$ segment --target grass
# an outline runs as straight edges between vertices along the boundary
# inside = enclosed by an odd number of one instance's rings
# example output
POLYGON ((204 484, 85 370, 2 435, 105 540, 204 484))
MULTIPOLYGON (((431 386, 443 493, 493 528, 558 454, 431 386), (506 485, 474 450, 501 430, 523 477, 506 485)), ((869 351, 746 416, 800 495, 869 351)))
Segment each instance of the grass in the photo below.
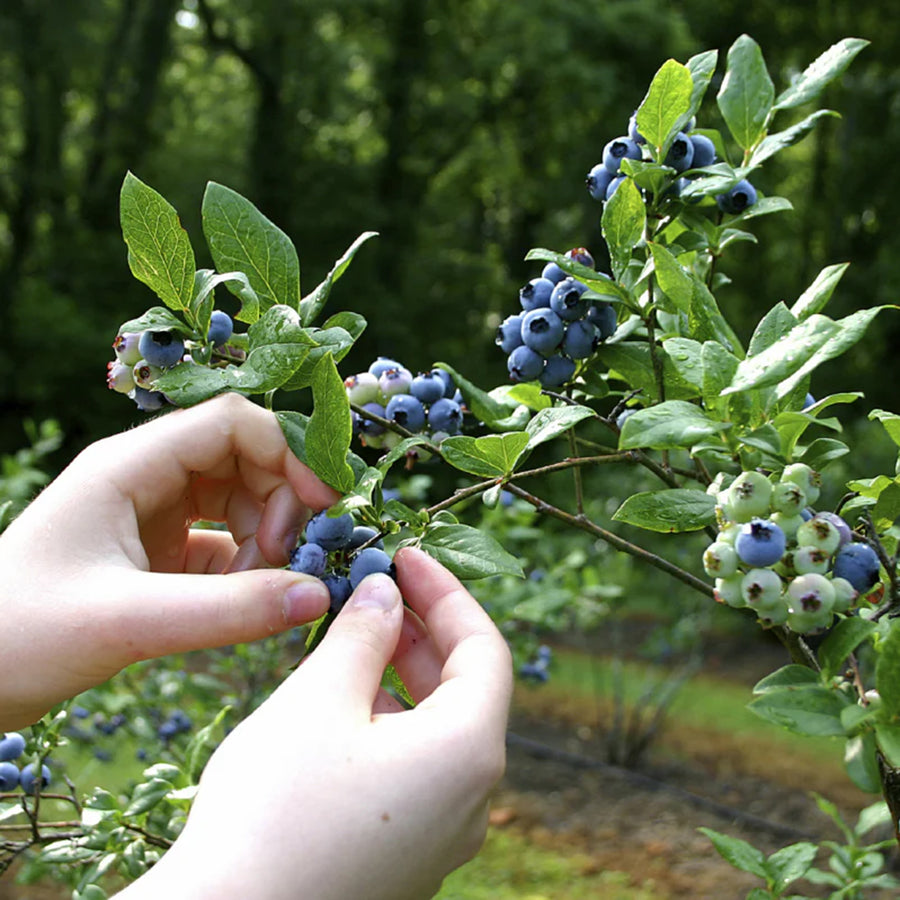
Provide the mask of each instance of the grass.
POLYGON ((654 892, 652 882, 638 887, 630 884, 631 879, 622 872, 597 872, 590 857, 582 853, 562 853, 537 846, 513 830, 491 830, 481 854, 448 877, 434 900, 665 900, 665 895, 654 892))

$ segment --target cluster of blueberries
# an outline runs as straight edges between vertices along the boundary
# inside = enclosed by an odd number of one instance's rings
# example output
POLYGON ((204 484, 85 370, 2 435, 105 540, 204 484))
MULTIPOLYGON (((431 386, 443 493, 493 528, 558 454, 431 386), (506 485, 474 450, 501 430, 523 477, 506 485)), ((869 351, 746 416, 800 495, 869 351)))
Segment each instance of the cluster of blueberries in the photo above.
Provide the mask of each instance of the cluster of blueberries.
MULTIPOLYGON (((399 434, 388 429, 381 423, 364 415, 368 413, 389 420, 413 433, 431 432, 433 440, 438 442, 444 437, 459 434, 466 409, 462 395, 448 372, 436 368, 413 376, 410 370, 395 360, 379 356, 366 371, 348 377, 344 383, 349 401, 361 409, 352 413, 354 433, 364 445, 377 449, 390 449, 403 439, 399 434)), ((415 448, 413 454, 421 456, 421 448, 415 448)))
MULTIPOLYGON (((71 709, 72 719, 85 724, 71 724, 66 730, 66 736, 71 739, 91 746, 94 757, 103 762, 112 760, 113 752, 98 743, 98 739, 115 735, 128 721, 124 714, 118 713, 108 717, 101 712, 92 713, 84 707, 75 705, 71 709)), ((182 709, 175 709, 164 717, 160 711, 153 709, 150 713, 156 724, 156 733, 162 744, 167 744, 178 735, 190 731, 193 726, 192 720, 182 709)), ((136 755, 140 759, 146 759, 146 751, 138 750, 136 755)))
MULTIPOLYGON (((635 112, 629 121, 627 134, 609 141, 604 148, 600 162, 591 169, 586 178, 586 186, 592 198, 599 201, 609 200, 627 176, 620 171, 622 159, 643 160, 646 141, 638 131, 635 112)), ((663 162, 680 176, 666 191, 668 197, 677 198, 693 177, 700 177, 704 168, 713 165, 717 160, 715 144, 707 135, 694 131, 695 120, 691 121, 684 132, 678 132, 663 162)), ((753 185, 746 179, 742 179, 726 192, 716 195, 715 200, 719 209, 728 214, 738 215, 757 203, 757 193, 753 185)))
POLYGON ((13 791, 19 786, 26 794, 34 794, 37 789, 41 789, 49 784, 51 777, 50 769, 46 764, 42 764, 41 771, 39 779, 33 764, 29 763, 20 769, 15 762, 25 752, 26 742, 23 736, 17 732, 4 733, 0 743, 0 793, 13 791))
POLYGON ((384 550, 383 544, 374 528, 356 524, 350 513, 330 517, 323 511, 313 516, 306 525, 304 539, 292 553, 289 564, 290 570, 320 578, 328 589, 331 600, 330 611, 335 614, 340 611, 352 592, 367 575, 381 573, 394 577, 395 571, 392 559, 384 550))
MULTIPOLYGON (((589 294, 587 286, 572 276, 568 276, 555 262, 545 264, 540 276, 530 280, 519 291, 521 311, 507 317, 498 327, 494 341, 507 356, 507 367, 511 381, 520 382, 538 380, 544 388, 560 388, 574 378, 578 361, 590 358, 602 341, 614 335, 617 325, 617 315, 611 303, 597 300, 589 294)), ((595 260, 586 248, 571 248, 565 256, 593 269, 595 260)))
MULTIPOLYGON (((168 330, 155 330, 150 329, 140 332, 123 332, 118 334, 113 343, 116 358, 107 364, 107 384, 109 388, 132 398, 140 410, 149 412, 158 410, 169 403, 164 393, 151 389, 152 382, 165 370, 190 359, 189 347, 179 333, 168 330)), ((224 347, 233 334, 233 322, 230 316, 222 310, 214 310, 211 316, 206 342, 216 348, 224 347)), ((231 355, 241 354, 236 348, 231 348, 231 355)))
POLYGON ((552 658, 552 651, 550 647, 546 645, 540 645, 537 650, 535 658, 522 664, 519 668, 518 673, 523 680, 544 683, 549 680, 549 669, 552 658))
POLYGON ((717 496, 718 538, 703 553, 703 565, 707 574, 715 579, 715 599, 733 607, 754 609, 761 623, 767 626, 785 624, 797 633, 810 634, 829 628, 835 613, 847 612, 880 581, 880 563, 877 553, 866 543, 856 540, 848 524, 837 513, 811 511, 820 494, 820 475, 803 463, 788 464, 777 481, 755 471, 744 471, 726 486, 716 481, 709 490, 717 496))

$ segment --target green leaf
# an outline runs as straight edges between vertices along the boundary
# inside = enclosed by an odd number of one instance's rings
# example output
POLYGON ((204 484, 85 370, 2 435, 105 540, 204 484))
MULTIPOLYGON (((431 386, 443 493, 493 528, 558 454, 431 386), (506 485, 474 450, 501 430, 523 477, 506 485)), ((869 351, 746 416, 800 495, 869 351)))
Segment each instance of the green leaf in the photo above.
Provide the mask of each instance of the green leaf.
POLYGON ((120 219, 123 237, 128 248, 129 265, 134 276, 148 286, 171 309, 184 310, 189 307, 193 293, 195 260, 188 236, 182 227, 177 212, 161 195, 128 172, 124 180, 120 194, 120 219))
POLYGON ((844 662, 850 654, 854 652, 859 645, 873 634, 877 627, 873 622, 854 616, 839 621, 819 647, 818 654, 818 659, 822 669, 823 678, 827 680, 839 673, 844 662))
POLYGON ((386 475, 391 466, 397 461, 406 457, 407 452, 417 447, 431 444, 430 439, 424 435, 414 435, 403 439, 399 444, 389 450, 378 462, 378 470, 382 475, 386 475))
POLYGON ((446 461, 459 470, 487 478, 511 474, 529 442, 529 436, 524 432, 510 432, 505 434, 488 435, 476 438, 467 436, 455 436, 447 438, 441 443, 441 451, 446 461))
POLYGON ((726 350, 739 358, 744 355, 740 340, 722 315, 713 294, 700 279, 695 277, 694 282, 694 290, 689 317, 690 333, 695 339, 703 341, 716 341, 722 344, 726 350))
MULTIPOLYGON (((818 347, 811 357, 795 372, 778 385, 777 395, 784 398, 806 377, 819 366, 828 361, 841 355, 863 337, 869 325, 882 309, 898 309, 893 304, 878 307, 863 309, 833 323, 835 327, 832 334, 826 342, 818 347)), ((823 317, 812 316, 803 322, 801 326, 814 319, 823 317)))
MULTIPOLYGON (((296 250, 290 238, 264 215, 248 200, 233 190, 214 182, 209 182, 203 197, 202 207, 203 229, 217 270, 222 272, 243 271, 261 303, 257 316, 275 304, 283 304, 297 310, 300 303, 300 268, 296 250)), ((255 321, 252 310, 242 310, 241 320, 250 323, 255 321)), ((240 293, 231 288, 233 281, 226 286, 240 297, 240 293)))
POLYGON ((336 515, 341 515, 357 509, 374 506, 373 498, 375 491, 383 482, 384 474, 379 468, 368 467, 357 479, 352 491, 346 494, 331 508, 336 515))
POLYGON ((704 401, 711 410, 716 410, 722 401, 722 392, 732 381, 738 366, 739 360, 720 343, 716 341, 705 341, 702 346, 701 358, 703 374, 702 394, 704 401))
MULTIPOLYGON (((596 356, 612 373, 618 373, 632 390, 639 390, 650 403, 658 399, 658 388, 648 345, 630 341, 611 344, 603 344, 598 348, 596 356)), ((698 391, 681 378, 667 354, 661 353, 666 391, 667 396, 672 399, 683 399, 697 396, 698 391)))
POLYGON ((176 332, 187 337, 192 335, 192 330, 178 317, 164 307, 152 307, 139 317, 127 321, 120 326, 119 333, 135 333, 147 330, 164 330, 176 332))
POLYGON ((732 383, 722 392, 726 394, 756 389, 770 385, 781 384, 804 366, 824 344, 838 332, 838 325, 827 317, 815 315, 801 322, 763 351, 740 361, 732 383))
POLYGON ((786 336, 798 324, 798 319, 789 311, 784 303, 779 300, 766 314, 759 322, 751 339, 748 349, 748 357, 756 356, 776 343, 776 341, 786 336))
POLYGON ((821 312, 827 304, 837 285, 848 268, 850 263, 833 264, 825 268, 819 273, 813 282, 801 295, 792 307, 790 311, 797 319, 802 320, 813 314, 821 312))
POLYGON ((360 314, 348 311, 342 311, 330 317, 323 323, 322 332, 335 328, 339 328, 347 332, 355 343, 367 328, 367 320, 360 314))
POLYGON ((833 690, 820 686, 811 686, 801 689, 769 690, 753 699, 748 705, 748 709, 766 720, 783 726, 796 733, 819 736, 844 735, 844 729, 840 717, 841 710, 845 704, 833 690))
POLYGON ((894 413, 880 409, 873 409, 868 415, 869 420, 877 420, 882 424, 891 440, 900 447, 900 416, 894 413))
POLYGON ((693 84, 690 105, 688 113, 692 115, 698 111, 700 107, 709 84, 715 72, 718 60, 718 50, 708 50, 692 56, 687 62, 686 66, 691 75, 693 84))
POLYGON ((752 148, 763 134, 774 100, 774 86, 770 77, 759 45, 745 33, 737 39, 728 51, 725 76, 717 97, 718 106, 727 125, 737 143, 745 150, 752 148))
POLYGON ((704 370, 702 356, 704 344, 687 338, 675 337, 663 341, 663 347, 666 354, 679 375, 687 382, 702 390, 704 379, 704 370))
POLYGON ((782 889, 805 874, 812 864, 818 852, 818 845, 808 842, 800 842, 782 848, 770 855, 767 861, 767 866, 776 889, 782 889))
POLYGON ((420 547, 444 565, 460 579, 476 579, 503 574, 524 577, 524 573, 518 559, 506 551, 493 537, 478 529, 464 525, 435 525, 428 527, 419 542, 420 547))
POLYGON ((778 97, 774 106, 776 110, 793 108, 816 98, 829 82, 843 74, 858 53, 869 44, 869 41, 857 38, 846 38, 831 46, 822 54, 784 91, 778 97))
POLYGON ((886 637, 876 643, 877 658, 876 663, 876 687, 882 699, 882 706, 888 717, 900 717, 900 619, 889 619, 891 627, 886 637))
POLYGON ((314 407, 306 429, 306 445, 307 463, 321 480, 341 493, 345 493, 353 489, 355 482, 353 471, 346 460, 352 438, 352 421, 347 394, 330 352, 326 354, 315 366, 312 384, 314 407))
POLYGON ((316 287, 312 293, 301 301, 299 307, 300 316, 304 324, 310 324, 318 317, 325 305, 335 282, 344 274, 356 253, 363 244, 371 238, 377 236, 377 232, 367 231, 358 236, 346 251, 335 263, 323 281, 316 287))
POLYGON ((689 112, 694 88, 694 83, 691 71, 684 65, 670 58, 660 68, 655 75, 646 94, 637 111, 636 118, 638 131, 658 153, 665 147, 674 127, 681 117, 689 112))
POLYGON ((123 814, 124 818, 139 815, 153 808, 165 798, 174 787, 168 780, 154 778, 149 781, 137 785, 132 795, 131 801, 123 814))
POLYGON ((738 869, 766 879, 768 874, 763 853, 747 842, 715 831, 701 826, 699 830, 711 840, 717 851, 729 864, 738 869))
POLYGON ((502 403, 475 385, 459 373, 451 366, 443 362, 436 362, 433 366, 444 370, 450 374, 455 384, 462 394, 470 411, 477 418, 489 427, 495 428, 508 419, 512 410, 518 404, 514 402, 507 404, 502 403))
POLYGON ((715 522, 716 499, 702 490, 678 489, 638 492, 627 498, 613 516, 614 520, 623 522, 655 532, 670 533, 697 531, 715 522))
POLYGON ((527 449, 531 450, 565 432, 584 419, 595 416, 594 411, 588 407, 577 405, 567 405, 560 407, 547 408, 539 411, 531 420, 526 427, 525 431, 528 436, 527 449))
MULTIPOLYGON (((293 454, 306 465, 310 465, 306 450, 306 434, 310 418, 296 411, 279 411, 275 414, 289 447, 293 454)), ((362 478, 367 468, 365 462, 353 453, 349 451, 346 458, 357 479, 362 478)))
POLYGON ((550 261, 554 262, 568 274, 572 275, 587 286, 590 291, 611 301, 631 299, 628 291, 618 284, 608 276, 586 266, 567 256, 545 248, 533 248, 525 255, 525 260, 531 260, 550 261))
POLYGON ((819 675, 813 670, 808 667, 795 664, 790 664, 779 669, 760 680, 753 688, 753 695, 761 695, 773 691, 780 691, 792 689, 797 690, 820 685, 821 681, 819 675))
POLYGON ((219 710, 213 720, 192 735, 185 752, 186 758, 186 769, 191 783, 196 784, 199 780, 201 773, 213 752, 224 736, 224 720, 231 710, 231 706, 225 706, 219 710))
POLYGON ((802 462, 809 466, 816 471, 821 471, 830 463, 848 454, 850 450, 846 444, 839 440, 828 438, 817 438, 804 448, 802 452, 796 455, 796 461, 802 462))
POLYGON ((632 251, 642 238, 646 222, 646 209, 638 189, 631 178, 627 178, 619 186, 610 200, 604 204, 601 222, 601 231, 609 249, 613 271, 617 279, 621 279, 631 258, 632 251))
POLYGON ((758 167, 764 162, 777 153, 799 142, 810 133, 820 119, 824 117, 839 117, 837 113, 831 110, 818 110, 799 122, 782 131, 767 135, 752 152, 746 168, 749 171, 758 167))
POLYGON ((874 733, 867 731, 848 738, 846 742, 843 761, 846 772, 855 785, 865 792, 872 793, 879 793, 881 789, 881 782, 876 753, 877 746, 874 733))
POLYGON ((679 311, 689 312, 692 302, 694 289, 692 278, 667 248, 660 244, 652 242, 649 245, 655 266, 655 272, 658 285, 679 311))
POLYGON ((900 768, 900 724, 884 722, 878 722, 875 728, 876 740, 879 748, 891 766, 895 768, 900 768))
POLYGON ((880 800, 861 810, 859 815, 855 829, 855 833, 859 836, 864 835, 876 827, 881 827, 891 823, 891 814, 886 802, 880 800))
POLYGON ((254 322, 259 316, 259 299, 252 287, 247 276, 242 272, 228 272, 219 274, 209 269, 201 269, 196 272, 195 291, 191 306, 198 320, 198 324, 204 336, 209 324, 209 312, 202 319, 197 312, 219 284, 231 285, 230 291, 241 300, 241 308, 234 318, 243 322, 254 322))
POLYGON ((504 385, 494 389, 490 393, 491 397, 502 401, 507 399, 514 404, 521 404, 534 411, 538 411, 551 407, 554 401, 542 392, 540 385, 532 383, 521 383, 512 385, 504 385))
POLYGON ((654 449, 673 449, 691 446, 699 441, 708 438, 729 427, 729 423, 712 420, 699 406, 684 401, 672 400, 636 412, 625 420, 619 439, 619 449, 649 448, 654 449))

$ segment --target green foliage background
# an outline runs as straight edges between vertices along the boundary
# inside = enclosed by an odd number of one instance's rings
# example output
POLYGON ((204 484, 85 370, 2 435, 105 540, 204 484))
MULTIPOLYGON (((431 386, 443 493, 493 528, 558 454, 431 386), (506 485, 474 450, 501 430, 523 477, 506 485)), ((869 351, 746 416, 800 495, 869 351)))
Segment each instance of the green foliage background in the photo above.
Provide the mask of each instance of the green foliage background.
MULTIPOLYGON (((199 247, 201 190, 210 179, 242 192, 295 240, 303 261, 302 290, 309 291, 361 230, 381 232, 360 252, 332 304, 364 314, 370 326, 343 366, 362 369, 376 353, 397 355, 413 370, 444 358, 486 387, 506 380, 504 360, 491 342, 495 325, 516 306, 516 291, 537 267, 522 258, 529 247, 586 245, 598 251, 600 206, 587 196, 582 180, 608 140, 620 133, 662 60, 729 45, 744 31, 766 48, 779 87, 832 42, 851 34, 874 42, 822 101, 845 116, 824 121, 802 144, 767 165, 756 181, 764 193, 790 197, 796 212, 759 224, 760 245, 744 244, 728 261, 734 285, 719 294, 730 318, 747 329, 779 298, 791 303, 824 264, 853 262, 832 307, 835 318, 863 305, 895 302, 899 278, 895 159, 900 136, 896 106, 899 25, 886 0, 822 5, 648 0, 578 0, 562 5, 544 0, 372 0, 321 4, 310 0, 105 0, 11 0, 0 7, 0 427, 0 451, 23 445, 22 419, 56 418, 67 437, 66 453, 142 417, 105 388, 103 367, 118 323, 145 310, 152 296, 130 276, 118 223, 118 189, 128 169, 171 199, 199 247)), ((900 324, 887 317, 853 353, 815 378, 814 393, 864 389, 869 406, 893 407, 892 380, 883 377, 900 324)), ((219 303, 233 313, 233 299, 220 290, 219 303)))

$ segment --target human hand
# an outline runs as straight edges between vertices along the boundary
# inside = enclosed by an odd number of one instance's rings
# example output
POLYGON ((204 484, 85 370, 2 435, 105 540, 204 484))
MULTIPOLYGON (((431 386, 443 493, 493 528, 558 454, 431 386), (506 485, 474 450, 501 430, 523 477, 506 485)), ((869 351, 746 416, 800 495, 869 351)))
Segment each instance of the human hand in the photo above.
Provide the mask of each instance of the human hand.
POLYGON ((284 566, 310 511, 329 506, 339 498, 290 452, 274 415, 236 394, 227 394, 192 408, 174 412, 90 446, 0 536, 0 656, 4 661, 4 677, 0 681, 0 732, 30 724, 55 703, 102 682, 130 663, 150 657, 256 639, 317 618, 328 608, 328 593, 319 580, 274 567, 284 566), (226 523, 228 531, 190 529, 198 518, 226 523))
POLYGON ((395 555, 399 589, 384 575, 365 578, 311 656, 262 705, 225 738, 206 767, 184 832, 156 866, 119 896, 123 900, 160 897, 275 900, 415 900, 433 896, 445 875, 477 852, 486 834, 488 793, 502 774, 505 757, 505 731, 512 679, 509 648, 485 612, 450 573, 420 550, 402 549, 395 555), (405 711, 379 687, 385 667, 391 660, 418 705, 405 711), (412 609, 403 609, 400 590, 412 609))

